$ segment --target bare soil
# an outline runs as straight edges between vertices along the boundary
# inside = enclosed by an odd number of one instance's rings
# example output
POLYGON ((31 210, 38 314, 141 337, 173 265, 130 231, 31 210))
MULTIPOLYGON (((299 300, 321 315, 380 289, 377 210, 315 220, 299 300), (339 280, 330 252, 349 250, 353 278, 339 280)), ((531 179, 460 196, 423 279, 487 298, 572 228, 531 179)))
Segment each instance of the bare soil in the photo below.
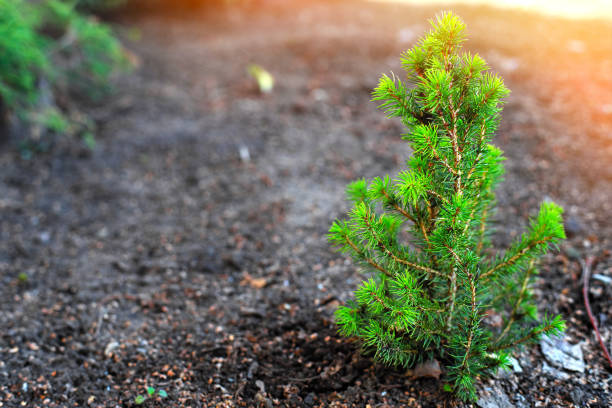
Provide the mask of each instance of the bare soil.
MULTIPOLYGON (((139 69, 120 79, 111 98, 84 108, 98 123, 97 147, 91 153, 74 140, 58 139, 51 151, 24 161, 10 142, 0 148, 0 406, 133 407, 136 395, 145 395, 147 386, 165 390, 169 396, 148 398, 143 407, 277 406, 286 407, 463 406, 449 399, 435 379, 412 380, 401 371, 377 365, 358 354, 358 345, 337 335, 332 316, 337 305, 347 300, 362 278, 349 260, 331 250, 325 236, 331 222, 345 214, 344 187, 352 179, 398 173, 411 151, 400 138, 401 124, 387 119, 369 99, 380 73, 400 70, 398 54, 411 46, 438 9, 350 2, 268 2, 258 7, 195 11, 179 15, 145 15, 121 21, 125 33, 135 26, 142 35, 138 42, 126 34, 127 47, 141 59, 139 69), (267 68, 277 80, 272 94, 261 95, 245 70, 252 61, 267 68)), ((542 312, 560 313, 568 320, 567 340, 583 349, 587 370, 562 380, 543 370, 544 359, 538 346, 516 355, 524 371, 485 382, 482 387, 505 392, 517 407, 609 407, 612 403, 612 377, 585 313, 581 291, 582 262, 589 254, 596 257, 595 273, 612 279, 612 24, 598 21, 571 21, 493 9, 457 7, 469 28, 468 50, 482 54, 512 90, 496 141, 507 156, 505 180, 498 191, 496 246, 502 251, 522 230, 542 200, 551 199, 565 207, 569 239, 543 261, 536 291, 542 312)), ((612 284, 591 279, 590 301, 607 346, 612 338, 612 284)))

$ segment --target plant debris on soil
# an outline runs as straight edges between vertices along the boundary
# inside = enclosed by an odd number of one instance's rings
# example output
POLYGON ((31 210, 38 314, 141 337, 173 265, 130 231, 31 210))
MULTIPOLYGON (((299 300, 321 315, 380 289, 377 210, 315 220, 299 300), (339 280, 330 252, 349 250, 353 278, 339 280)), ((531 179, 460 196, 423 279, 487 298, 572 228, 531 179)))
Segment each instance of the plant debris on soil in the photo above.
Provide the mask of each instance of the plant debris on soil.
MULTIPOLYGON (((359 344, 338 336, 332 315, 336 307, 347 300, 362 278, 350 261, 330 249, 325 236, 331 221, 345 213, 344 186, 353 179, 397 173, 411 152, 401 138, 402 124, 386 119, 369 98, 380 72, 401 71, 396 55, 411 46, 438 8, 347 2, 264 2, 260 7, 204 10, 183 15, 146 15, 121 22, 140 31, 142 40, 126 44, 141 60, 140 69, 116 83, 116 93, 102 103, 84 108, 98 124, 97 148, 90 152, 73 140, 58 139, 50 152, 23 161, 10 142, 0 146, 0 407, 134 407, 139 402, 148 407, 325 407, 464 406, 448 398, 435 378, 415 378, 403 370, 384 367, 359 354, 359 344), (274 89, 263 95, 246 69, 256 63, 274 76, 274 89)), ((567 321, 566 349, 578 346, 584 361, 584 371, 571 371, 548 360, 540 345, 517 353, 514 369, 482 384, 479 406, 554 407, 609 407, 612 403, 612 374, 584 309, 580 264, 590 255, 595 259, 589 286, 590 305, 606 347, 612 341, 612 199, 612 24, 599 21, 571 21, 487 8, 457 7, 453 10, 465 19, 469 32, 468 50, 482 54, 512 90, 495 143, 507 154, 505 182, 498 189, 496 246, 501 250, 517 235, 542 200, 551 199, 564 206, 568 240, 543 260, 536 292, 541 313, 561 313, 567 321)))

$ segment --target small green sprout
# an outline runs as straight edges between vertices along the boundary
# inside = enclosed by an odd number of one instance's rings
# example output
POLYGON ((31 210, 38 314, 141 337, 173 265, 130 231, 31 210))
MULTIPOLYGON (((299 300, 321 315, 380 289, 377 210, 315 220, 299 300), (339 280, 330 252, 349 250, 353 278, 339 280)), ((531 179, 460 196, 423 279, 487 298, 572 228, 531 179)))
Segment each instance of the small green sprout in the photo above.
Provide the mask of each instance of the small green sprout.
POLYGON ((94 149, 96 145, 96 141, 94 135, 91 131, 87 131, 82 135, 82 140, 85 145, 88 149, 92 150, 94 149))
MULTIPOLYGON (((169 397, 167 393, 164 389, 156 390, 154 387, 151 386, 147 387, 146 392, 148 396, 149 397, 153 397, 157 390, 157 394, 161 399, 169 397)), ((136 405, 140 405, 144 403, 146 401, 147 397, 142 395, 138 395, 135 399, 134 401, 136 405)))

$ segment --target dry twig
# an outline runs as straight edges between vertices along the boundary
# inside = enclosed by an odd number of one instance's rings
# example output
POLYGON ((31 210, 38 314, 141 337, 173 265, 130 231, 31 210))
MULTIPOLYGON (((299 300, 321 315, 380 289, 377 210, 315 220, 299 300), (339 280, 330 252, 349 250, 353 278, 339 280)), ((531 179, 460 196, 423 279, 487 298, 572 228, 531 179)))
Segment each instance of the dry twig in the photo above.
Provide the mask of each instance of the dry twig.
POLYGON ((589 318, 592 325, 595 331, 597 338, 607 360, 612 369, 612 359, 606 347, 603 342, 596 322, 592 312, 588 298, 588 288, 591 271, 595 258, 589 255, 583 263, 583 294, 585 307, 589 318))

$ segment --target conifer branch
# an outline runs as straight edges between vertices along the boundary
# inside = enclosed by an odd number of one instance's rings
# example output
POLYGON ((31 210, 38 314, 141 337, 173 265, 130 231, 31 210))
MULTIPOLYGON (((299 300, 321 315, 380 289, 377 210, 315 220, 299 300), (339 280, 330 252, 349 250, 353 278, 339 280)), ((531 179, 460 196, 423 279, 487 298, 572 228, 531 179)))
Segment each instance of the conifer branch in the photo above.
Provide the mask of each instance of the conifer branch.
POLYGON ((455 153, 455 162, 457 163, 456 168, 457 166, 457 172, 455 178, 455 192, 460 196, 463 194, 461 178, 462 178, 462 172, 459 166, 461 161, 461 155, 459 151, 456 139, 456 135, 452 138, 453 144, 453 149, 455 153))
MULTIPOLYGON (((449 92, 448 97, 448 103, 452 121, 452 130, 449 135, 451 140, 453 150, 454 158, 454 162, 456 171, 455 178, 455 192, 460 196, 462 195, 461 176, 462 178, 461 163, 462 156, 461 153, 461 149, 458 144, 457 127, 457 112, 455 109, 452 98, 453 81, 453 77, 451 76, 448 89, 449 92)), ((447 66, 446 71, 450 73, 447 66)))
POLYGON ((531 242, 517 253, 506 260, 498 264, 481 275, 480 275, 479 279, 486 279, 498 271, 504 268, 510 267, 516 264, 520 260, 524 257, 533 249, 539 245, 551 241, 554 237, 545 237, 541 239, 531 242))
POLYGON ((478 143, 477 150, 478 152, 476 157, 472 166, 469 170, 466 176, 466 182, 469 181, 476 168, 480 161, 482 157, 482 144, 484 140, 486 132, 485 123, 483 122, 481 126, 481 130, 480 137, 478 143))
MULTIPOLYGON (((478 187, 478 192, 475 197, 474 201, 479 202, 481 201, 482 191, 482 187, 488 175, 488 171, 485 171, 480 179, 480 183, 478 187)), ((468 230, 475 215, 478 207, 475 204, 465 224, 463 232, 465 234, 468 230)), ((487 206, 485 202, 485 206, 482 212, 480 222, 479 233, 484 234, 484 228, 486 219, 487 211, 487 206)), ((476 250, 477 255, 482 248, 482 240, 480 238, 476 250)))
POLYGON ((528 332, 528 333, 517 339, 516 339, 509 343, 497 344, 496 346, 492 346, 488 348, 488 352, 496 352, 510 348, 513 348, 528 341, 538 339, 542 334, 554 335, 564 330, 565 326, 565 323, 559 319, 557 318, 547 322, 543 325, 536 327, 528 332))
POLYGON ((455 259, 456 263, 462 266, 462 267, 466 267, 465 266, 461 258, 453 249, 453 248, 447 245, 445 245, 445 246, 449 252, 453 257, 455 259))
POLYGON ((460 96, 457 105, 457 109, 460 109, 463 105, 463 101, 468 89, 473 76, 473 72, 474 71, 470 70, 468 75, 465 79, 465 82, 462 88, 460 96))
MULTIPOLYGON (((477 208, 475 205, 472 209, 468 218, 464 225, 463 234, 465 234, 468 230, 476 212, 477 208)), ((478 193, 476 197, 476 199, 477 201, 480 197, 480 193, 478 193)))
POLYGON ((476 297, 475 280, 473 274, 468 270, 467 274, 470 286, 471 304, 471 313, 469 326, 469 330, 468 341, 466 345, 464 357, 461 365, 460 370, 461 371, 465 370, 471 351, 472 342, 474 334, 475 325, 474 320, 476 316, 476 297))
POLYGON ((365 255, 365 253, 358 248, 348 237, 344 237, 348 245, 352 248, 355 253, 369 264, 384 274, 388 277, 392 278, 394 276, 390 272, 381 266, 372 259, 365 255))
MULTIPOLYGON (((461 155, 459 151, 459 147, 457 142, 456 131, 456 123, 451 130, 451 125, 447 122, 442 111, 438 108, 437 112, 447 132, 447 136, 448 136, 451 142, 453 152, 454 168, 452 172, 455 177, 454 188, 456 193, 460 195, 462 194, 461 185, 461 171, 459 167, 461 159, 461 155)), ((442 95, 441 92, 438 92, 438 95, 441 99, 442 95)))
MULTIPOLYGON (((492 90, 485 92, 485 93, 475 109, 476 112, 482 111, 483 107, 487 105, 490 99, 496 93, 492 90)), ((481 117, 476 113, 470 120, 466 128, 466 132, 470 131, 474 123, 474 120, 481 117)), ((492 113, 491 115, 482 116, 483 122, 491 121, 495 117, 496 113, 492 113)), ((501 96, 505 96, 509 91, 501 84, 498 90, 501 96)), ((498 81, 501 83, 501 80, 498 81)), ((498 79, 497 77, 494 78, 498 79)))
POLYGON ((419 270, 425 272, 429 274, 440 276, 445 276, 440 272, 431 268, 427 267, 411 262, 396 255, 389 249, 387 247, 383 242, 379 240, 378 242, 379 246, 384 252, 386 254, 390 257, 396 262, 410 267, 414 269, 419 270))
MULTIPOLYGON (((429 250, 431 250, 432 247, 431 244, 427 231, 425 227, 424 222, 419 222, 418 225, 419 226, 427 245, 429 250)), ((433 258, 431 259, 435 259, 435 255, 432 255, 433 258)))
POLYGON ((388 194, 388 193, 385 189, 381 189, 382 193, 392 207, 406 218, 415 223, 420 229, 427 244, 430 249, 431 245, 428 234, 425 227, 423 220, 418 220, 398 205, 396 200, 388 194))
POLYGON ((457 288, 456 277, 456 268, 454 265, 451 270, 451 274, 449 279, 450 281, 450 285, 449 289, 450 293, 450 297, 448 305, 448 316, 446 322, 446 328, 448 332, 451 328, 451 325, 454 314, 455 303, 456 297, 457 288))
POLYGON ((437 161, 441 162, 444 166, 452 175, 457 176, 457 170, 453 169, 448 162, 448 161, 445 157, 441 157, 433 145, 427 133, 425 135, 427 147, 429 147, 433 156, 437 161))
POLYGON ((450 296, 448 309, 449 313, 447 320, 447 330, 450 330, 454 312, 457 290, 457 280, 456 265, 458 264, 463 266, 461 259, 457 254, 450 246, 446 245, 447 250, 453 255, 454 260, 454 264, 452 268, 451 276, 449 277, 450 285, 450 296))
POLYGON ((379 235, 373 227, 369 219, 370 215, 369 210, 368 211, 367 216, 363 217, 363 221, 368 228, 370 232, 376 240, 378 248, 384 252, 387 255, 394 261, 397 263, 405 265, 417 270, 419 270, 433 275, 444 276, 441 272, 425 266, 414 263, 402 258, 391 251, 379 236, 379 235))
POLYGON ((517 317, 517 312, 523 300, 527 290, 527 286, 530 279, 534 270, 534 261, 532 260, 527 270, 526 271, 521 284, 521 288, 518 296, 515 302, 505 327, 497 339, 496 343, 498 343, 506 336, 517 317))
POLYGON ((479 254, 481 253, 484 243, 484 238, 486 225, 486 221, 488 210, 487 206, 483 210, 480 221, 479 234, 478 245, 477 243, 476 253, 479 254))
POLYGON ((405 217, 411 221, 417 224, 418 224, 417 220, 405 210, 399 206, 394 198, 390 196, 386 190, 385 189, 381 189, 381 191, 384 196, 388 201, 387 202, 397 211, 405 217))
POLYGON ((449 202, 448 199, 440 195, 440 194, 433 190, 427 190, 427 193, 433 196, 440 201, 446 204, 450 203, 449 202))
POLYGON ((408 106, 406 102, 405 98, 401 97, 395 92, 391 89, 389 89, 388 93, 389 97, 396 101, 404 111, 408 111, 408 106))

